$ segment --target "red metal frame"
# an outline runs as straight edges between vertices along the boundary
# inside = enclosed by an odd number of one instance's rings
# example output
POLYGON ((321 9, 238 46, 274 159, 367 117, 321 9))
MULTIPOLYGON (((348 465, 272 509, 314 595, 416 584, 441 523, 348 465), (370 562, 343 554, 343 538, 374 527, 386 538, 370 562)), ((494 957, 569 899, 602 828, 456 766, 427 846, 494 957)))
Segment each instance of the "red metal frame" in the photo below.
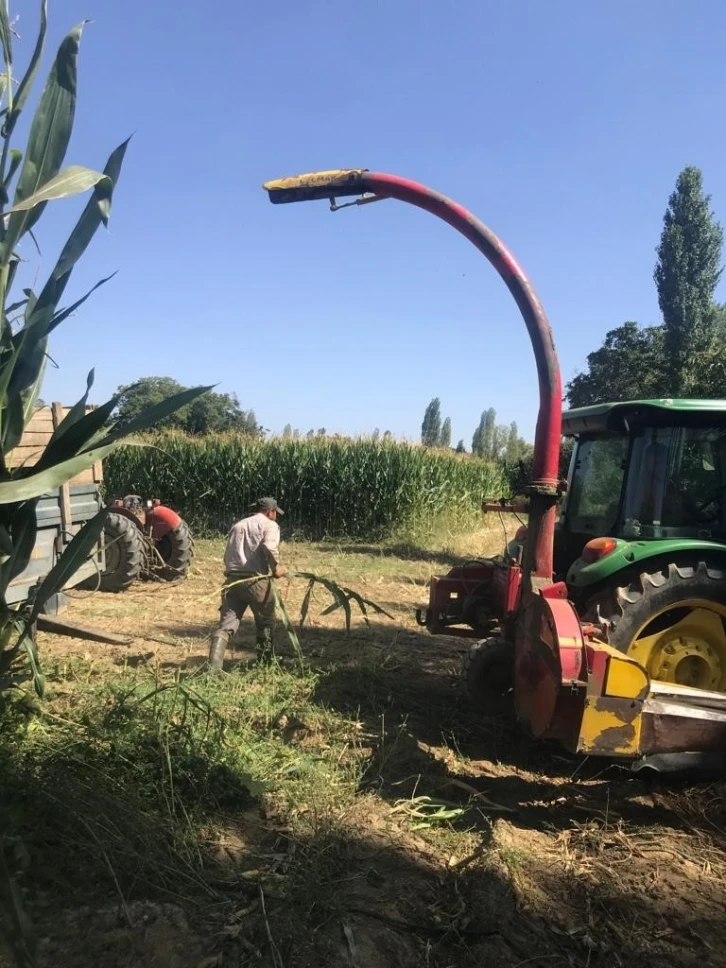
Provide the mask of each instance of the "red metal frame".
POLYGON ((442 219, 471 241, 488 259, 509 289, 521 312, 531 340, 537 368, 540 403, 534 443, 533 476, 529 493, 529 539, 525 546, 522 568, 524 593, 552 582, 554 531, 558 490, 558 471, 561 441, 562 397, 561 377, 551 330, 545 311, 528 277, 499 237, 487 226, 455 201, 414 181, 393 175, 357 169, 320 173, 269 183, 265 186, 274 204, 303 200, 372 194, 380 198, 395 198, 421 208, 442 219))
MULTIPOLYGON (((375 198, 396 198, 427 211, 448 223, 476 246, 492 264, 511 293, 524 319, 535 356, 539 388, 539 409, 534 442, 533 477, 528 488, 528 536, 524 545, 521 566, 513 562, 491 562, 492 603, 497 606, 505 635, 515 640, 515 694, 519 715, 536 737, 547 735, 549 728, 570 734, 576 707, 570 709, 562 688, 583 655, 582 634, 575 610, 553 583, 553 553, 557 498, 560 492, 559 473, 562 413, 562 390, 560 372, 550 326, 541 303, 527 275, 497 235, 458 203, 416 182, 393 175, 357 169, 313 173, 266 184, 271 201, 279 203, 370 194, 375 198), (561 644, 567 654, 560 656, 561 644)), ((442 610, 455 592, 466 594, 463 577, 452 574, 434 583, 426 625, 440 625, 442 610)))

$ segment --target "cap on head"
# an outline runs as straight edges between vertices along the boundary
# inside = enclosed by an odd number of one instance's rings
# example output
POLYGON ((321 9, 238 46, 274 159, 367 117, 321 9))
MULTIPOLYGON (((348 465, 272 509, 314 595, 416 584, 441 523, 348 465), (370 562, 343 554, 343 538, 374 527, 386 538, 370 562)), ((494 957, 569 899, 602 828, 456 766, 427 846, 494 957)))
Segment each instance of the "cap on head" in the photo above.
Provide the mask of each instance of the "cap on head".
POLYGON ((284 511, 279 506, 275 498, 271 497, 264 497, 259 499, 250 506, 252 511, 265 513, 271 511, 276 511, 278 515, 283 515, 284 511))

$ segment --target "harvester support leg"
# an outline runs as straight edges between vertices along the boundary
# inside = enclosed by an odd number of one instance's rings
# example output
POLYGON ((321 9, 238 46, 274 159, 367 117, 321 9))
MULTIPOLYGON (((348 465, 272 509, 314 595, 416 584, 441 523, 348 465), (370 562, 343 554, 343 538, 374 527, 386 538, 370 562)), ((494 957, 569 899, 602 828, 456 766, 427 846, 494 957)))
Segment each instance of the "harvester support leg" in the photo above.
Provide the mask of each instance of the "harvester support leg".
POLYGON ((209 671, 213 674, 218 674, 222 672, 224 655, 230 638, 230 633, 223 631, 216 631, 212 637, 209 656, 209 671))

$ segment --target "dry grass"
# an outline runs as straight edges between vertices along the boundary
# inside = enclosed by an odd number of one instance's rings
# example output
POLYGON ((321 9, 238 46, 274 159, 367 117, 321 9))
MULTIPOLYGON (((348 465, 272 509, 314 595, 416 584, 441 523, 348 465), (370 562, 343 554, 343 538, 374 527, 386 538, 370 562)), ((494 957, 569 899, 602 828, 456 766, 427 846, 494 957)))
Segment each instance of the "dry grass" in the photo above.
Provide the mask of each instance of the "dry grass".
MULTIPOLYGON (((41 647, 50 682, 50 700, 38 716, 16 701, 16 736, 0 749, 6 806, 1 818, 19 852, 13 861, 43 936, 42 965, 168 965, 172 968, 261 965, 291 968, 447 966, 655 966, 726 965, 724 826, 721 785, 648 784, 604 763, 577 761, 526 741, 511 721, 480 719, 463 702, 455 678, 467 642, 426 636, 414 623, 413 608, 425 601, 427 577, 461 558, 499 551, 503 541, 498 521, 463 540, 444 532, 426 557, 422 538, 395 546, 291 545, 285 558, 293 567, 332 577, 392 610, 395 620, 358 621, 347 636, 336 616, 319 617, 327 600, 320 592, 301 639, 306 665, 301 672, 281 635, 281 665, 262 672, 247 668, 255 633, 246 620, 222 681, 210 684, 199 673, 216 616, 222 544, 202 541, 190 581, 178 586, 141 586, 121 596, 76 595, 69 616, 133 636, 132 646, 118 648, 44 636, 41 647)), ((305 582, 281 583, 291 616, 298 613, 305 582)))

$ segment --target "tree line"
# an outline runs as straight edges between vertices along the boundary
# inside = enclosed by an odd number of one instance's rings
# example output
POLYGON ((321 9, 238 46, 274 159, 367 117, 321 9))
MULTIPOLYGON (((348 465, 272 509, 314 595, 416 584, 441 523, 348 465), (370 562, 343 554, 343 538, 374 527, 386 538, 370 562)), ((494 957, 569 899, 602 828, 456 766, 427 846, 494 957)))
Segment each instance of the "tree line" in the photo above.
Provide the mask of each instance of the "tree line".
MULTIPOLYGON (((178 429, 195 436, 216 432, 234 431, 251 436, 262 436, 265 432, 258 422, 254 410, 243 410, 235 394, 219 393, 211 391, 204 394, 157 424, 157 429, 178 429)), ((173 378, 165 376, 144 377, 132 384, 119 386, 117 392, 121 396, 115 415, 122 425, 134 418, 145 409, 187 388, 173 378)))
POLYGON ((662 319, 657 325, 642 327, 635 321, 628 321, 606 333, 602 346, 588 355, 586 368, 566 385, 567 400, 570 407, 632 399, 672 397, 717 398, 726 396, 726 306, 715 301, 715 293, 722 271, 723 230, 711 208, 711 197, 704 193, 702 171, 689 165, 680 172, 665 211, 653 275, 662 319))
MULTIPOLYGON (((482 413, 478 424, 473 433, 471 445, 471 453, 484 459, 512 464, 529 456, 532 448, 519 434, 516 422, 506 425, 497 423, 495 409, 491 407, 482 413)), ((440 398, 434 397, 426 407, 421 429, 421 444, 427 447, 449 448, 451 444, 451 420, 447 416, 442 422, 440 398)), ((466 453, 466 446, 462 438, 454 449, 459 453, 466 453)))

